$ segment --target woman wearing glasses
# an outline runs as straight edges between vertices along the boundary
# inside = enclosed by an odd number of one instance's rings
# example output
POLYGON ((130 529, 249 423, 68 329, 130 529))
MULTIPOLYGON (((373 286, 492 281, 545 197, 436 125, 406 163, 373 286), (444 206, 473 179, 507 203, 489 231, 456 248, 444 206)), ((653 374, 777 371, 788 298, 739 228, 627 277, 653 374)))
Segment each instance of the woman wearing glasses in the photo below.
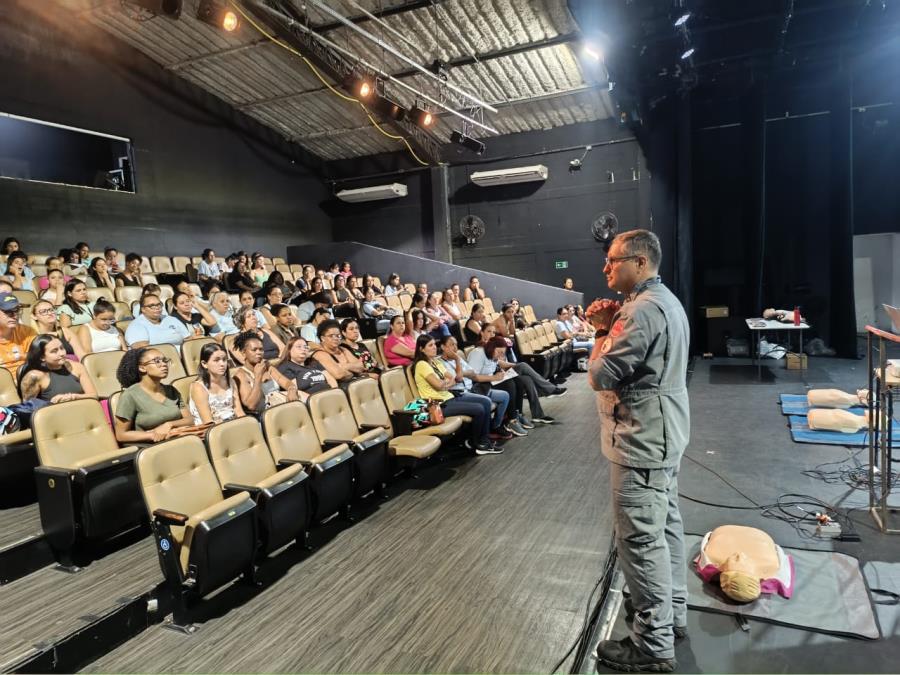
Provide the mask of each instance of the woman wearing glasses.
POLYGON ((342 348, 343 336, 338 321, 328 319, 319 324, 316 332, 321 346, 313 352, 312 359, 317 363, 341 385, 347 384, 354 378, 366 374, 366 368, 360 359, 355 356, 349 351, 342 348))
POLYGON ((96 353, 120 350, 128 350, 123 336, 115 326, 115 309, 113 305, 103 298, 99 298, 94 304, 94 314, 92 320, 79 328, 79 338, 86 353, 96 353))
MULTIPOLYGON (((278 359, 284 348, 284 343, 268 328, 258 322, 257 313, 253 308, 243 307, 235 313, 235 325, 243 332, 248 332, 256 335, 263 347, 263 355, 266 360, 271 361, 278 359)), ((235 358, 239 363, 243 363, 243 357, 240 349, 236 347, 235 358)))
POLYGON ((39 399, 49 403, 58 403, 83 398, 96 398, 96 391, 84 367, 79 363, 71 361, 67 358, 66 350, 61 340, 54 335, 40 334, 32 341, 26 358, 26 362, 20 375, 20 389, 23 400, 39 399))
POLYGON ((40 300, 31 309, 32 317, 36 331, 40 334, 49 334, 59 338, 70 360, 81 360, 87 352, 78 334, 71 328, 60 326, 54 307, 49 301, 40 300))
POLYGON ((168 375, 171 360, 152 347, 143 347, 129 350, 123 357, 117 371, 117 378, 124 389, 114 412, 115 432, 118 443, 126 444, 148 444, 162 441, 180 435, 179 428, 191 426, 192 421, 188 407, 174 387, 163 383, 168 375))

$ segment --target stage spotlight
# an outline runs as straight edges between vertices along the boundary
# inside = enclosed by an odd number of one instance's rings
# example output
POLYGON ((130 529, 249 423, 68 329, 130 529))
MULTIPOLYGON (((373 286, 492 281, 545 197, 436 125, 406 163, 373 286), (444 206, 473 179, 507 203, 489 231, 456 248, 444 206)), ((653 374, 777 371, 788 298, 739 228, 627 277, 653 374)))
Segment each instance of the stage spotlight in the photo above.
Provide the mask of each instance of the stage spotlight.
POLYGON ((477 155, 482 155, 486 148, 485 144, 474 138, 468 136, 457 130, 454 130, 451 134, 450 138, 451 142, 458 144, 472 151, 477 155))
POLYGON ((689 12, 682 15, 674 21, 674 27, 680 27, 684 25, 690 18, 691 14, 689 12))
POLYGON ((403 120, 407 114, 407 110, 397 102, 382 94, 376 96, 372 104, 372 108, 385 117, 398 121, 403 120))
POLYGON ((432 126, 435 120, 434 115, 430 112, 418 106, 418 104, 409 112, 410 119, 419 126, 426 128, 432 126))
POLYGON ((695 50, 692 46, 691 48, 687 49, 681 56, 681 60, 685 60, 689 58, 694 54, 695 50))
POLYGON ((182 10, 182 0, 128 0, 129 4, 139 6, 157 15, 165 16, 174 19, 178 19, 182 10))
POLYGON ((196 16, 200 20, 226 32, 233 32, 238 29, 240 25, 240 21, 237 13, 215 0, 200 0, 196 16))
POLYGON ((589 44, 585 44, 582 51, 584 55, 598 62, 602 60, 603 58, 602 52, 593 45, 589 44))

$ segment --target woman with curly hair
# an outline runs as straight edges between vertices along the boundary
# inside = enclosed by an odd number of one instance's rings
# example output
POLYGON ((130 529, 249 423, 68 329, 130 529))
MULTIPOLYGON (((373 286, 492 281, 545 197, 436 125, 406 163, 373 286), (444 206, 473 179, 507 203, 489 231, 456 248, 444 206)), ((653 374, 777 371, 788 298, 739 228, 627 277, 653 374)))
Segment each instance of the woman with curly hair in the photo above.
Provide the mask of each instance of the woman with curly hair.
POLYGON ((123 357, 117 371, 117 379, 124 388, 114 413, 115 432, 118 443, 127 444, 151 444, 181 435, 180 428, 191 426, 192 420, 188 407, 174 387, 163 382, 168 375, 171 360, 152 347, 142 347, 129 350, 123 357))
MULTIPOLYGON (((235 314, 234 321, 236 326, 243 332, 249 332, 255 334, 263 346, 265 359, 272 361, 278 358, 284 348, 284 343, 264 324, 258 322, 257 313, 253 308, 243 307, 235 314)), ((239 363, 243 363, 239 348, 234 356, 239 363)))

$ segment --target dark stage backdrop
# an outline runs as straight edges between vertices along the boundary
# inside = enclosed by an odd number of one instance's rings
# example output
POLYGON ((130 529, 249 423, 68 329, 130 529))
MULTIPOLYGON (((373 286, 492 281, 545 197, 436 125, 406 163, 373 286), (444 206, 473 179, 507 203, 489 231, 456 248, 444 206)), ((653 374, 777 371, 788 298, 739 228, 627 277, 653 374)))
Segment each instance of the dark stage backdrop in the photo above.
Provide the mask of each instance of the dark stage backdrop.
POLYGON ((55 3, 5 3, 0 30, 0 111, 132 138, 138 190, 136 195, 0 179, 0 234, 20 238, 26 250, 51 250, 83 239, 96 249, 108 244, 146 254, 197 254, 208 245, 222 253, 237 249, 256 249, 283 256, 286 245, 330 240, 330 217, 319 207, 329 192, 315 172, 319 163, 297 146, 287 144, 274 133, 144 57, 139 52, 82 20, 61 27, 36 13, 54 8, 55 3))

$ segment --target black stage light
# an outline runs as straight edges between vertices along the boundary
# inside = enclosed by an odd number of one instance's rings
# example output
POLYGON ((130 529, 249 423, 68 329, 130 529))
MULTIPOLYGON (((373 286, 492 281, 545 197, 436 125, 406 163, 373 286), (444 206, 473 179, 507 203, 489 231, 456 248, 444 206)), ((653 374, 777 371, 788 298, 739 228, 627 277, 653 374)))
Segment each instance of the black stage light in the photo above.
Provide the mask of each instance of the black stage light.
POLYGON ((234 32, 240 27, 240 20, 238 14, 221 3, 214 0, 200 0, 196 16, 200 20, 226 32, 234 32))
POLYGON ((130 4, 139 6, 157 15, 165 16, 174 19, 178 19, 182 10, 182 0, 126 0, 130 4))
POLYGON ((458 144, 472 151, 477 155, 482 155, 486 148, 485 144, 474 138, 468 136, 457 130, 454 130, 451 134, 450 138, 451 142, 458 144))
POLYGON ((371 105, 372 108, 385 117, 398 121, 402 121, 407 116, 408 112, 402 105, 397 102, 382 94, 377 94, 371 105))
POLYGON ((375 90, 374 84, 368 79, 351 74, 344 79, 343 85, 345 89, 358 99, 365 100, 371 96, 375 90))
POLYGON ((434 115, 430 112, 418 106, 418 104, 409 112, 409 116, 412 121, 420 127, 427 128, 432 126, 435 120, 434 115))

